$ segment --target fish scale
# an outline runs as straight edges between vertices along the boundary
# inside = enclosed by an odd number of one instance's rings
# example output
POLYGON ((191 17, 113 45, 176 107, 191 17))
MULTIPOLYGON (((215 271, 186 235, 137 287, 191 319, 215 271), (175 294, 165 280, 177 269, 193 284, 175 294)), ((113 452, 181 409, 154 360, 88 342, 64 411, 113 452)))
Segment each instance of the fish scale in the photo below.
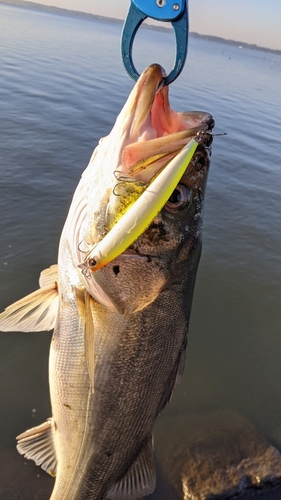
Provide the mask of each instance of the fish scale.
MULTIPOLYGON (((112 442, 111 454, 113 455, 113 445, 119 446, 118 457, 122 450, 128 448, 125 437, 133 451, 133 455, 128 458, 129 465, 135 457, 136 451, 140 449, 143 442, 150 436, 155 416, 159 413, 162 403, 163 386, 170 377, 177 362, 179 351, 184 343, 187 330, 186 316, 182 317, 178 327, 170 316, 167 302, 171 305, 171 295, 166 293, 154 303, 155 321, 151 321, 151 312, 143 311, 137 313, 133 320, 127 320, 119 342, 118 349, 115 354, 114 361, 110 368, 109 380, 104 380, 107 391, 101 391, 98 380, 97 383, 99 388, 96 400, 96 405, 99 409, 98 418, 99 439, 104 443, 112 442), (101 415, 112 414, 113 422, 108 421, 106 427, 101 424, 101 415), (162 321, 159 325, 159 315, 166 324, 163 329, 162 321), (116 389, 119 385, 123 388, 116 393, 116 389), (174 334, 171 342, 171 334, 172 328, 174 334), (159 357, 161 353, 161 364, 159 367, 159 357), (145 411, 142 402, 146 402, 145 411), (142 335, 137 335, 140 330, 142 335), (117 402, 112 404, 112 399, 117 402)), ((82 490, 86 499, 97 492, 93 489, 94 475, 101 481, 105 472, 109 475, 109 465, 107 460, 103 458, 104 450, 100 456, 92 456, 90 469, 86 475, 89 479, 90 487, 84 486, 82 490)), ((111 331, 111 326, 103 323, 106 331, 111 331)), ((172 379, 172 386, 168 388, 170 393, 175 382, 176 381, 172 379)), ((175 312, 183 314, 178 309, 174 303, 175 312)), ((118 322, 118 333, 123 327, 118 322)), ((120 315, 120 321, 124 322, 124 317, 120 315)), ((114 322, 116 322, 116 316, 113 312, 114 322)))

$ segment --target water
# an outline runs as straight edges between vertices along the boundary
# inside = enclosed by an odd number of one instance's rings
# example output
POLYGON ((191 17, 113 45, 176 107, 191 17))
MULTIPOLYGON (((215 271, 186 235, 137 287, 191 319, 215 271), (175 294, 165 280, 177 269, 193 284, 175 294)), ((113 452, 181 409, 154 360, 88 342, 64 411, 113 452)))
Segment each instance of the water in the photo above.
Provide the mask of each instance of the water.
MULTIPOLYGON (((175 396, 161 418, 169 433, 173 434, 173 417, 226 407, 240 412, 271 441, 281 447, 281 334, 280 327, 281 241, 280 98, 281 57, 191 38, 187 63, 182 75, 171 87, 171 103, 176 110, 201 109, 211 112, 216 120, 216 132, 228 132, 228 136, 215 138, 205 209, 203 253, 196 285, 185 374, 175 396)), ((59 237, 69 206, 72 194, 99 138, 108 133, 133 84, 124 71, 119 54, 120 25, 61 16, 0 4, 0 192, 0 265, 1 281, 0 310, 37 288, 39 271, 56 262, 59 237)), ((47 373, 50 333, 1 333, 0 394, 0 454, 1 458, 0 497, 6 500, 48 499, 54 481, 15 451, 14 438, 20 432, 45 420, 50 414, 47 373)), ((139 71, 152 62, 159 62, 169 69, 173 59, 173 35, 143 30, 137 36, 134 55, 139 71)), ((164 496, 156 491, 152 498, 158 500, 164 496)))

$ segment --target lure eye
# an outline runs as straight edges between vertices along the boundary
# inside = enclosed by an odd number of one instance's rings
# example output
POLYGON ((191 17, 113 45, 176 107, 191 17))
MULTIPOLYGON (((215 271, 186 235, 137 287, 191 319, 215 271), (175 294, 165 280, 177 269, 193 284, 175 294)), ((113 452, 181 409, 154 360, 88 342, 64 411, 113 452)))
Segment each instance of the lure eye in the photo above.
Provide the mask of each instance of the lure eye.
POLYGON ((91 257, 88 261, 88 266, 91 268, 95 268, 97 264, 96 260, 92 258, 91 257))
POLYGON ((182 210, 190 200, 191 194, 189 189, 186 185, 182 184, 178 184, 178 185, 171 195, 167 203, 166 202, 165 208, 168 212, 172 213, 176 213, 182 210))

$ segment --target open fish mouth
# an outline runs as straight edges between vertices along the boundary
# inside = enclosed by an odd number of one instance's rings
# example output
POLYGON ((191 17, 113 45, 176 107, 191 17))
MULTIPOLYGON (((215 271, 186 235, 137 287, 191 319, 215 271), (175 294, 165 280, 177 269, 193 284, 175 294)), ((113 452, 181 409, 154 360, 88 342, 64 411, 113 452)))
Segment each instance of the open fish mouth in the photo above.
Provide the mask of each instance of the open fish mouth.
POLYGON ((212 116, 208 113, 197 111, 179 113, 171 109, 168 96, 168 87, 163 85, 165 73, 162 67, 154 63, 143 72, 127 102, 127 112, 130 116, 130 127, 127 122, 127 136, 122 149, 120 167, 123 174, 148 184, 152 177, 166 164, 200 131, 206 131, 215 125, 212 116))

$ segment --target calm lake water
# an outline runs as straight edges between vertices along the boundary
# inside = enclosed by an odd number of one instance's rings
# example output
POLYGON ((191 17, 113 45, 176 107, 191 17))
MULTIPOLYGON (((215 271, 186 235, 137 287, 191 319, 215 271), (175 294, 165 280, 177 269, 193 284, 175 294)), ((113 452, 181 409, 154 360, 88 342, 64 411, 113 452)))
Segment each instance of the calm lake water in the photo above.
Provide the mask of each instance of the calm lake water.
MULTIPOLYGON (((216 132, 227 132, 228 136, 215 138, 205 208, 203 251, 195 292, 185 374, 175 396, 161 418, 169 434, 173 435, 173 418, 187 413, 194 414, 224 408, 237 411, 244 416, 272 442, 281 447, 281 329, 280 325, 281 249, 281 172, 280 165, 281 57, 190 37, 189 54, 183 73, 170 89, 172 106, 177 110, 200 109, 211 112, 216 120, 216 132)), ((72 194, 98 140, 109 132, 133 85, 123 68, 119 51, 121 25, 58 15, 0 4, 0 11, 0 262, 0 310, 37 288, 39 271, 56 262, 59 237, 70 203, 72 194)), ((47 500, 54 481, 31 462, 19 455, 15 449, 15 435, 44 421, 50 414, 47 374, 50 333, 0 333, 0 458, 0 498, 7 500, 47 500)), ((160 62, 168 71, 172 65, 174 49, 173 34, 140 30, 133 54, 139 71, 152 62, 160 62)), ((157 490, 152 499, 163 500, 163 495, 157 490)))

